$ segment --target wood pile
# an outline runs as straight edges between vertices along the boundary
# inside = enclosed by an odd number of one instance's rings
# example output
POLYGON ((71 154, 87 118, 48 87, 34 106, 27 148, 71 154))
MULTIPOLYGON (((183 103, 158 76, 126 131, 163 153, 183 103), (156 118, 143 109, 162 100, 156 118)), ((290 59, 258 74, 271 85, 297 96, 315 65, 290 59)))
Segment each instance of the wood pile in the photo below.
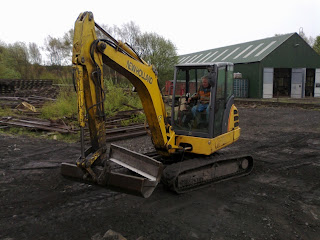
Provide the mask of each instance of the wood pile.
POLYGON ((38 79, 32 80, 14 79, 0 79, 0 94, 7 94, 14 93, 18 90, 34 89, 45 88, 52 86, 53 80, 48 80, 38 79))

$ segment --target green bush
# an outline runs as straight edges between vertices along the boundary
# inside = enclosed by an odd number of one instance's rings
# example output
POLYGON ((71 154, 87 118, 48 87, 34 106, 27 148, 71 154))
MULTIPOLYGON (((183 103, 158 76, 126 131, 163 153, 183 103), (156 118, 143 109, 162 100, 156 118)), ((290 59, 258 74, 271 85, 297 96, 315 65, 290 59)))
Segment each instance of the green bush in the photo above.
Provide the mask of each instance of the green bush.
POLYGON ((110 116, 114 115, 117 111, 132 110, 131 106, 135 107, 136 108, 142 108, 142 105, 137 93, 131 91, 131 86, 128 84, 115 84, 110 80, 106 80, 105 83, 105 90, 106 94, 105 105, 105 111, 107 116, 110 116))
MULTIPOLYGON (((105 99, 104 103, 106 116, 109 117, 115 115, 117 111, 132 110, 131 106, 141 109, 142 105, 137 93, 130 91, 130 85, 126 84, 115 84, 110 80, 105 80, 105 99)), ((77 96, 73 89, 74 88, 61 88, 57 99, 55 102, 51 102, 44 105, 41 110, 42 114, 41 117, 47 119, 56 119, 64 117, 68 117, 77 116, 77 96)), ((136 119, 143 119, 144 115, 137 117, 133 117, 134 122, 139 121, 136 119)))
POLYGON ((6 117, 15 115, 11 108, 6 108, 8 107, 2 108, 0 106, 0 117, 6 117))
POLYGON ((77 115, 77 96, 73 89, 66 89, 61 88, 57 100, 53 102, 47 103, 42 107, 41 112, 41 117, 47 119, 56 119, 66 117, 71 117, 77 115))
POLYGON ((134 115, 130 118, 132 119, 126 120, 122 120, 121 123, 122 126, 126 126, 131 124, 134 123, 144 123, 146 120, 145 114, 137 114, 139 115, 134 115))

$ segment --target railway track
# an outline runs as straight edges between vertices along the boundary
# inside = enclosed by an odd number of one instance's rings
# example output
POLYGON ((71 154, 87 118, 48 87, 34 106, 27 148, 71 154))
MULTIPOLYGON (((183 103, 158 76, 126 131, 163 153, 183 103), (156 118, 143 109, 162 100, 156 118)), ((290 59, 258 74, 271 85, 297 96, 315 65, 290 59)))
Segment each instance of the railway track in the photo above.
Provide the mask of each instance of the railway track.
POLYGON ((143 124, 138 124, 130 126, 116 128, 112 129, 107 129, 107 142, 111 142, 124 139, 136 137, 146 135, 147 133, 146 128, 148 127, 143 124))

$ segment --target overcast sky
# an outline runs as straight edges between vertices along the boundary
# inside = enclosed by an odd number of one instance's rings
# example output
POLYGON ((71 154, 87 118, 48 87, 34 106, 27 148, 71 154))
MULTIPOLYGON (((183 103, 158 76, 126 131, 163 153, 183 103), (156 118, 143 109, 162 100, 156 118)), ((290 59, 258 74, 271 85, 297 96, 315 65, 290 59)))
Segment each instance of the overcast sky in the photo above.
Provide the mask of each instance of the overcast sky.
POLYGON ((116 25, 120 27, 124 24, 132 21, 139 26, 142 32, 154 32, 172 41, 175 45, 179 54, 184 54, 260 39, 274 36, 274 34, 282 34, 296 32, 301 28, 307 37, 320 35, 320 0, 263 0, 227 0, 223 1, 205 0, 182 1, 174 0, 140 0, 121 0, 117 1, 99 0, 80 0, 76 1, 64 0, 39 1, 35 0, 11 0, 2 2, 2 10, 0 16, 0 41, 7 43, 13 43, 19 41, 27 43, 34 42, 41 46, 48 35, 55 37, 62 37, 69 29, 73 28, 75 20, 82 11, 92 11, 97 24, 105 24, 111 26, 116 25))

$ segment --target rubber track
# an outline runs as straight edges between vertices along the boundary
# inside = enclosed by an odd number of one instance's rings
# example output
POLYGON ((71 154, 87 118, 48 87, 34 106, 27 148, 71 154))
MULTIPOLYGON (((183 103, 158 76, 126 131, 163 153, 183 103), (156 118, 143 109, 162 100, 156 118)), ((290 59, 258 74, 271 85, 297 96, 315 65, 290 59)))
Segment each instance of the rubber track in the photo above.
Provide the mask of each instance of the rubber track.
POLYGON ((215 154, 208 157, 198 158, 193 159, 184 161, 167 166, 164 171, 162 177, 162 182, 168 187, 172 190, 178 193, 183 193, 195 190, 204 187, 213 183, 219 182, 243 176, 248 175, 252 171, 253 167, 253 157, 246 155, 241 155, 241 156, 233 154, 215 154), (247 159, 249 164, 247 168, 243 170, 239 167, 238 171, 225 175, 217 177, 214 177, 208 180, 197 182, 190 185, 182 188, 182 189, 177 186, 177 181, 178 177, 185 173, 189 173, 195 170, 205 171, 213 167, 219 168, 219 165, 230 163, 239 162, 243 158, 247 159))

